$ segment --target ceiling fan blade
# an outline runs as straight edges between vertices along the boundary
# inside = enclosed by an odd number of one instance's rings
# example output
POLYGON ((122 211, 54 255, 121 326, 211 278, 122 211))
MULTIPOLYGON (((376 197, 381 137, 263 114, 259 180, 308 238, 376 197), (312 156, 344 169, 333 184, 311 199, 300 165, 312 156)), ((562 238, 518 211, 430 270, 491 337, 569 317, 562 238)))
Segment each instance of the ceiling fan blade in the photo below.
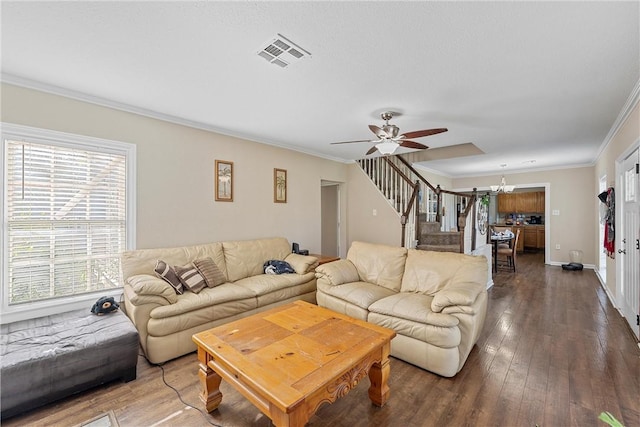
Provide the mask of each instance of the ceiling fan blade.
POLYGON ((376 150, 377 152, 377 148, 378 147, 374 146, 368 150, 366 154, 367 155, 373 154, 376 150))
POLYGON ((367 139, 363 140, 357 140, 349 141, 337 142, 329 143, 332 145, 341 144, 356 143, 367 142, 371 142, 371 140, 367 139))
POLYGON ((446 128, 434 128, 436 129, 431 129, 415 131, 405 133, 400 136, 406 139, 410 139, 428 136, 448 131, 448 129, 446 128))
POLYGON ((399 145, 406 148, 425 149, 429 148, 428 147, 428 146, 422 144, 414 141, 408 140, 401 140, 403 141, 399 141, 399 145))
POLYGON ((375 125, 369 125, 369 129, 379 138, 389 137, 389 136, 385 130, 375 125))

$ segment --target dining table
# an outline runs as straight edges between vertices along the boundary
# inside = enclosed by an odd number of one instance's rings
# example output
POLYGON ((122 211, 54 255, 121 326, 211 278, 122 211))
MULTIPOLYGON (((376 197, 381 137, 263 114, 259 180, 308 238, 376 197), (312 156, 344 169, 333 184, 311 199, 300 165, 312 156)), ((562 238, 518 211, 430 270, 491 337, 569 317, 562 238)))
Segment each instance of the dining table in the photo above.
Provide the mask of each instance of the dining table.
POLYGON ((496 233, 491 235, 490 239, 493 244, 493 253, 492 251, 493 259, 493 268, 495 272, 497 272, 498 264, 497 256, 498 246, 499 243, 510 242, 516 237, 511 233, 504 233, 496 233))

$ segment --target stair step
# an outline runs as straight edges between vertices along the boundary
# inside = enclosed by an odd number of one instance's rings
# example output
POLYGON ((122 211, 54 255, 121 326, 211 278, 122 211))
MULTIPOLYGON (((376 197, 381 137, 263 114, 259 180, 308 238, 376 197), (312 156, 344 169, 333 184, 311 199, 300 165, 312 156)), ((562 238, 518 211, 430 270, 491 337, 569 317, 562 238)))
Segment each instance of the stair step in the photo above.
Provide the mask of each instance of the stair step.
POLYGON ((460 253, 460 244, 454 245, 435 245, 423 244, 419 244, 415 249, 428 251, 445 252, 453 252, 460 253))
POLYGON ((441 226, 442 225, 438 222, 430 222, 420 221, 418 225, 418 228, 422 234, 427 233, 431 233, 440 232, 441 226))
POLYGON ((441 232, 437 233, 433 233, 422 235, 420 236, 419 241, 420 244, 438 245, 459 245, 461 236, 459 232, 441 232))

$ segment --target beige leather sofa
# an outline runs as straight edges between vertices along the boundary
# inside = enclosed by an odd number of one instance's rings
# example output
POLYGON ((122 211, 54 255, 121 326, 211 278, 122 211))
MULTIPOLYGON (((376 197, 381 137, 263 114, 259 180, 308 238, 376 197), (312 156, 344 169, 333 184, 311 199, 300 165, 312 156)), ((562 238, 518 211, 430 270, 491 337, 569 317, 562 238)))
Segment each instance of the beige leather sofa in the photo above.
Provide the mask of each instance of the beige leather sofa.
POLYGON ((193 334, 297 299, 315 303, 316 285, 314 269, 318 264, 315 257, 292 254, 289 243, 284 237, 258 240, 219 242, 195 246, 127 251, 121 255, 121 268, 124 287, 124 306, 126 313, 138 330, 142 348, 148 360, 153 363, 160 363, 194 351, 196 347, 192 340, 193 334), (210 256, 224 275, 227 282, 212 288, 207 287, 198 293, 188 292, 180 295, 154 272, 157 260, 164 260, 167 264, 180 266, 210 256), (296 274, 263 275, 263 264, 269 260, 285 260, 295 269, 296 274))
POLYGON ((324 264, 316 268, 317 285, 317 302, 320 306, 395 330, 397 335, 391 342, 391 355, 442 376, 451 377, 457 374, 462 368, 483 327, 487 305, 486 279, 488 274, 487 259, 483 256, 474 256, 456 253, 425 251, 358 242, 353 242, 346 259, 324 264))

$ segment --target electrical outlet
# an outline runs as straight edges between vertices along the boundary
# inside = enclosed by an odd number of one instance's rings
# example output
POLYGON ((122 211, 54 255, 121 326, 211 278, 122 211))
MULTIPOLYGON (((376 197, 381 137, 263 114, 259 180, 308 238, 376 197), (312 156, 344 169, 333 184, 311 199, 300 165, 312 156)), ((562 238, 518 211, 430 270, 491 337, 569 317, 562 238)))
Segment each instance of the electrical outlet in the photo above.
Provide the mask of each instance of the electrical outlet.
POLYGON ((560 214, 560 211, 558 210, 553 210, 552 213, 552 215, 557 216, 561 215, 560 214))
POLYGON ((372 216, 377 216, 377 209, 373 209, 372 214, 374 215, 372 216))
POLYGON ((555 249, 558 250, 560 249, 560 244, 556 244, 555 249))

